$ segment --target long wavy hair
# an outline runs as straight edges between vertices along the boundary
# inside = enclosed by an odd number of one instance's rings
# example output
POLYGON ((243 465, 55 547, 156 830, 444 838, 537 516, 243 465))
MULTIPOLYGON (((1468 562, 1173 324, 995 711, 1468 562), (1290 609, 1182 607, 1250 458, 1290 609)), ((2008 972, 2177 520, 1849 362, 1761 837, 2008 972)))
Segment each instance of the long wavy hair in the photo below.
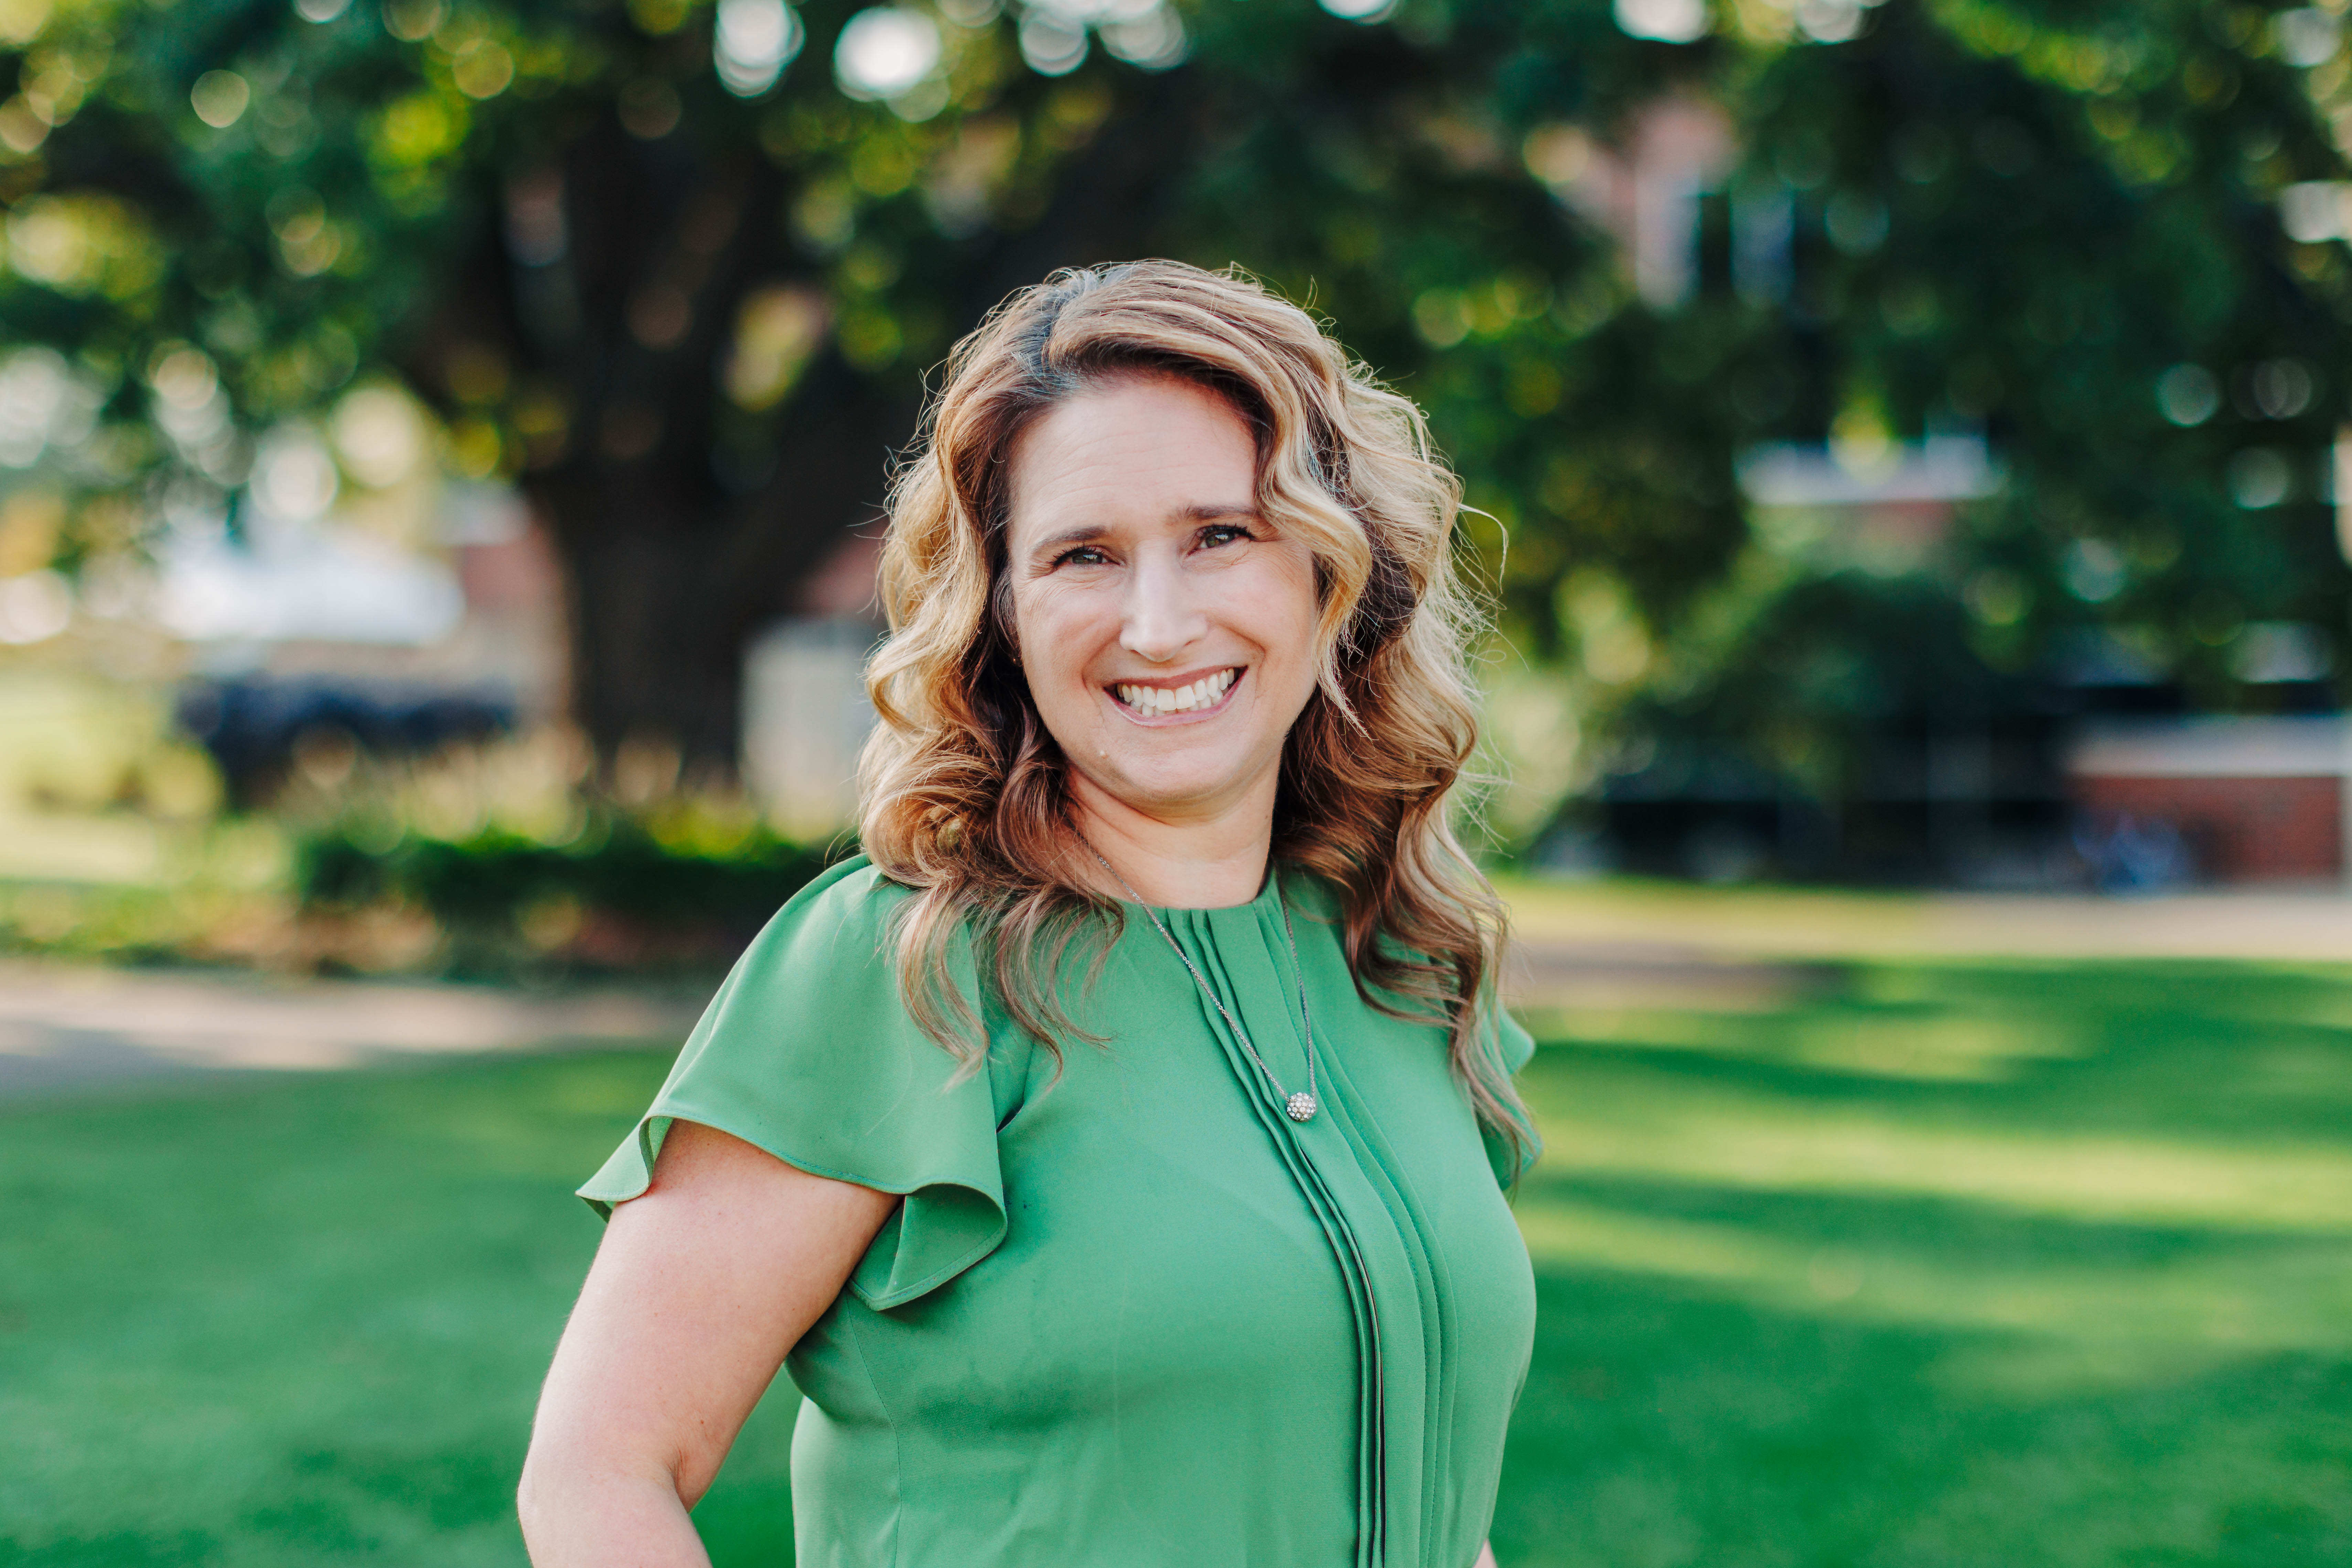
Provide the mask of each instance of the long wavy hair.
POLYGON ((1255 432, 1259 511, 1272 528, 1309 545, 1319 598, 1318 686, 1286 740, 1272 852, 1338 889, 1346 953, 1360 991, 1373 1006, 1447 1027, 1452 1067, 1484 1125, 1517 1149, 1528 1127, 1486 1023, 1504 921, 1500 902, 1454 837, 1448 805, 1477 734, 1465 647, 1479 625, 1453 563, 1460 482, 1433 453, 1418 407, 1379 384, 1305 312, 1243 274, 1146 261, 1063 272, 1013 295, 953 350, 913 451, 896 474, 879 571, 889 634, 867 667, 878 724, 861 758, 862 846, 882 873, 915 889, 895 930, 899 982, 911 1015, 938 1043, 976 1068, 985 1043, 979 1015, 950 973, 957 932, 1010 1020, 1057 1055, 1061 1037, 1081 1037, 1056 998, 1056 976, 1081 934, 1114 935, 1122 914, 1083 879, 1062 754, 1034 706, 1017 660, 1006 565, 1010 455, 1022 431, 1057 404, 1126 377, 1180 376, 1225 399, 1255 432))

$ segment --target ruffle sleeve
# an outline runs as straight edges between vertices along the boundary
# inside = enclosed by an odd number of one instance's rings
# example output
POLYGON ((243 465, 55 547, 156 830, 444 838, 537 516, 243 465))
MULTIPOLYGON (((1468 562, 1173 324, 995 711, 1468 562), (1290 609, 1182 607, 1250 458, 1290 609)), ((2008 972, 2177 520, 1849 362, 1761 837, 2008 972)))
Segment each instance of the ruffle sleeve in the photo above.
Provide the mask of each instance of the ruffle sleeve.
MULTIPOLYGON (((940 1287, 996 1248, 1007 1228, 990 1073, 958 1074, 959 1062, 916 1026, 902 1003, 887 940, 887 914, 908 894, 859 858, 832 868, 790 900, 742 955, 693 1030, 660 1092, 636 1128, 578 1194, 603 1214, 647 1190, 661 1144, 673 1121, 687 1120, 730 1133, 805 1172, 906 1196, 852 1274, 849 1289, 877 1310, 901 1306, 940 1287)), ((967 957, 953 978, 968 996, 975 994, 967 957)))

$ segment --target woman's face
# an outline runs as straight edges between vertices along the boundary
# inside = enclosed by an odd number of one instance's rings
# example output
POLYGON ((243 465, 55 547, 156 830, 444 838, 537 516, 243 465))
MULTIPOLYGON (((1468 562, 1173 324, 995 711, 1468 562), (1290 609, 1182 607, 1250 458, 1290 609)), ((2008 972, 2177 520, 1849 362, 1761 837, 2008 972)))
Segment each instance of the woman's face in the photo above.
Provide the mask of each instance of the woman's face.
POLYGON ((1314 690, 1317 606, 1313 557, 1302 542, 1281 537, 1256 511, 1256 455, 1251 429, 1226 401, 1180 378, 1123 378, 1061 404, 1026 429, 1012 451, 1007 556, 1015 631, 1032 700, 1078 777, 1071 782, 1083 803, 1089 784, 1130 808, 1165 821, 1201 820, 1244 807, 1271 810, 1286 737, 1314 690))

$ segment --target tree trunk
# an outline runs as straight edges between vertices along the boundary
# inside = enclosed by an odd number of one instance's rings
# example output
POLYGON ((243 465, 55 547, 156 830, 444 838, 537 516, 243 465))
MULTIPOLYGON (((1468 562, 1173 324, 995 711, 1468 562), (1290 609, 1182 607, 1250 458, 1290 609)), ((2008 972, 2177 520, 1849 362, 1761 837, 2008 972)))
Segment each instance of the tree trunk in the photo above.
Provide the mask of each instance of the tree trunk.
MULTIPOLYGON (((574 715, 606 764, 631 740, 671 751, 688 776, 725 776, 736 766, 744 650, 763 623, 789 611, 802 584, 860 527, 880 525, 891 459, 916 434, 925 365, 861 374, 829 349, 815 355, 778 415, 753 417, 728 403, 721 383, 741 303, 751 289, 787 281, 823 287, 823 271, 782 237, 795 177, 746 144, 699 153, 631 140, 607 121, 521 176, 558 194, 553 240, 520 236, 519 183, 508 188, 506 233, 487 237, 406 359, 413 382, 458 411, 453 356, 487 344, 514 368, 513 397, 551 396, 568 410, 568 424, 521 478, 550 526, 567 581, 574 715)), ((961 335, 1007 291, 1065 267, 1150 253, 1155 197, 1183 151, 1160 92, 1145 89, 1126 100, 1088 145, 1066 156, 1045 211, 1034 222, 970 241, 925 240, 919 268, 932 286, 922 300, 961 335)))
POLYGON ((750 496, 682 499, 664 479, 660 452, 632 462, 598 454, 563 465, 530 486, 550 518, 568 580, 575 718, 604 758, 633 737, 673 747, 688 771, 725 774, 736 764, 744 648, 764 623, 791 610, 800 585, 846 542, 851 530, 882 517, 888 452, 914 426, 915 400, 832 367, 819 372, 831 395, 813 400, 775 456, 773 477, 750 496))

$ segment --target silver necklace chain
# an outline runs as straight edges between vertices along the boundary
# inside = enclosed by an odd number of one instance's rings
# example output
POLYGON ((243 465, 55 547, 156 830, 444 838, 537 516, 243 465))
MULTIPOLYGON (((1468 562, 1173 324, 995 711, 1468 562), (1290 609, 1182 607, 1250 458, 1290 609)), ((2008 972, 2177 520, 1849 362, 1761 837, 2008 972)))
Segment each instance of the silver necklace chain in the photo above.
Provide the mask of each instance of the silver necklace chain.
POLYGON ((1305 1037, 1307 1083, 1305 1092, 1289 1093, 1251 1042, 1247 1035, 1156 912, 1098 849, 1088 844, 1088 849, 1139 907, 1230 1028, 1249 1057, 1283 1101, 1285 1112, 1294 1122, 1305 1123, 1315 1116, 1320 1105, 1316 1094, 1316 1063, 1307 992, 1289 909, 1279 889, 1278 871, 1268 870, 1276 879, 1277 900, 1282 910, 1286 939, 1293 963, 1305 1037))

